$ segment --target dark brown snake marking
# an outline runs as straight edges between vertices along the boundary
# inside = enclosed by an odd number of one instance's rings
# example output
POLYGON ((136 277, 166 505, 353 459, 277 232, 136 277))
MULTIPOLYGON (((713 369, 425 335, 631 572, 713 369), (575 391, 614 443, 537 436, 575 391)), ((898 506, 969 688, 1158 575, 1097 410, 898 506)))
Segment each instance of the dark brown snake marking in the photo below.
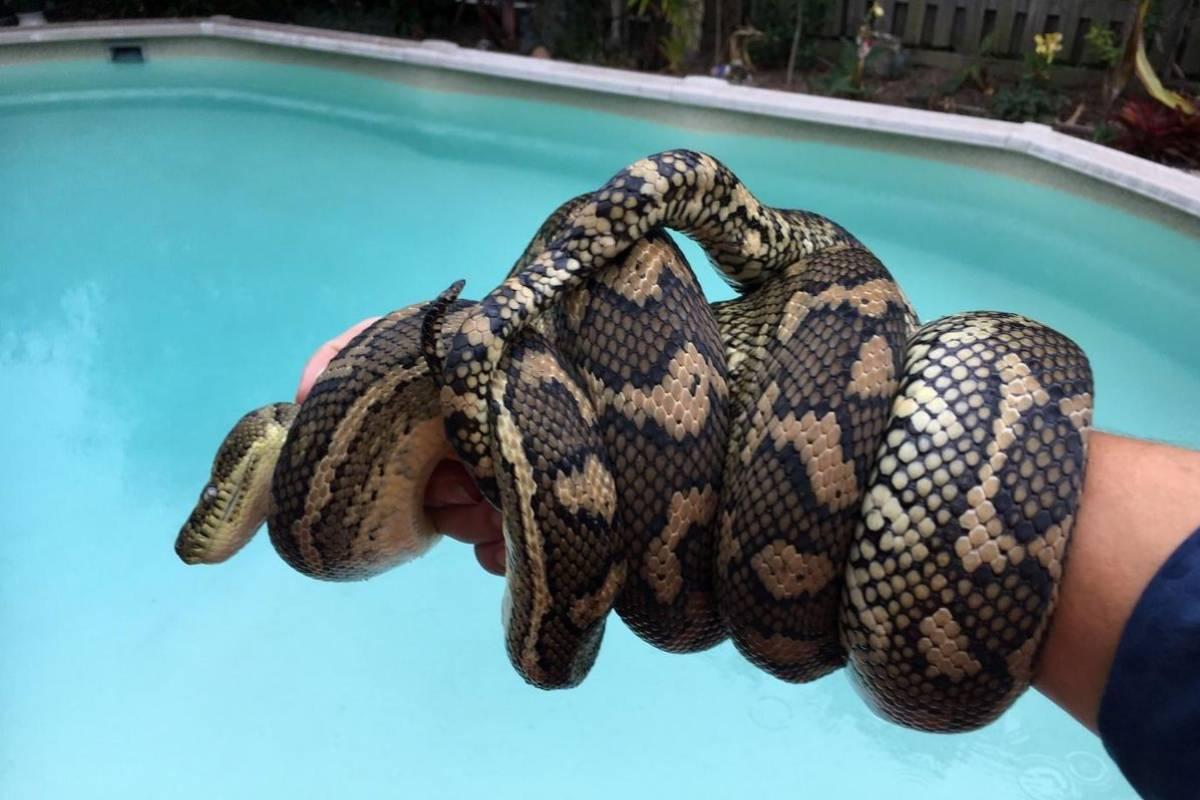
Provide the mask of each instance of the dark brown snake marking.
POLYGON ((287 562, 308 575, 330 579, 365 578, 422 552, 434 538, 420 503, 427 475, 452 446, 503 510, 507 548, 506 639, 511 661, 527 681, 546 688, 578 684, 595 660, 608 611, 613 606, 636 633, 659 648, 682 653, 708 648, 728 636, 749 660, 786 681, 808 681, 849 663, 877 710, 898 722, 928 730, 964 730, 994 720, 1027 686, 1053 607, 1083 475, 1092 390, 1087 358, 1064 336, 1019 316, 983 312, 949 317, 922 327, 885 267, 848 232, 814 213, 766 208, 718 161, 684 150, 640 160, 596 191, 563 204, 542 226, 504 283, 478 303, 456 301, 457 285, 433 303, 397 311, 358 336, 330 365, 290 426, 274 421, 295 412, 285 404, 247 414, 222 445, 209 486, 176 544, 185 561, 227 558, 261 523, 244 510, 270 508, 271 540, 287 562), (696 238, 740 293, 736 300, 708 305, 687 263, 660 227, 673 227, 696 238), (247 462, 268 463, 259 439, 282 445, 273 479, 250 480, 247 462))

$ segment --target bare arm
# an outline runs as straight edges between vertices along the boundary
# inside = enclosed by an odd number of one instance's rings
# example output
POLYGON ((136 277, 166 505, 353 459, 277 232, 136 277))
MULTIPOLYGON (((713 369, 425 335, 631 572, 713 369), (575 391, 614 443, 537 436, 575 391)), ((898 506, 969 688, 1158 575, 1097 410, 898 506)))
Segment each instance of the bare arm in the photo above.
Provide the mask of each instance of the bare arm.
POLYGON ((1060 603, 1036 672, 1035 686, 1090 730, 1096 731, 1100 701, 1124 625, 1129 618, 1144 588, 1173 551, 1200 525, 1200 453, 1094 431, 1090 439, 1088 464, 1080 513, 1073 532, 1061 588, 1060 603))
MULTIPOLYGON (((1056 615, 1038 666, 1034 685, 1089 729, 1096 731, 1100 701, 1121 633, 1140 595, 1161 564, 1200 523, 1200 453, 1094 431, 1090 440, 1088 465, 1080 513, 1073 532, 1056 615)), ((492 574, 504 575, 504 546, 499 512, 485 502, 462 465, 448 461, 438 466, 426 491, 426 505, 435 523, 452 537, 474 546, 479 563, 492 574)), ((321 346, 305 367, 297 399, 301 401, 326 364, 352 338, 374 319, 366 320, 321 346)))

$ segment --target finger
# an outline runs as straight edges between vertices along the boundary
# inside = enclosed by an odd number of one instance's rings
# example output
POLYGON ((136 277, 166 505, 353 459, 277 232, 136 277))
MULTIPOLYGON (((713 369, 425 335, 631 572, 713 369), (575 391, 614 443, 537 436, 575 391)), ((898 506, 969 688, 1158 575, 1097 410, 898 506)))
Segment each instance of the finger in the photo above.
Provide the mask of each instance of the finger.
POLYGON ((503 576, 505 572, 505 548, 504 541, 475 545, 475 553, 478 561, 485 570, 493 574, 503 576))
POLYGON ((460 461, 445 460, 437 465, 427 484, 424 500, 426 507, 432 509, 456 506, 475 505, 481 501, 482 496, 477 486, 460 461))
POLYGON ((302 403, 307 396, 313 385, 331 360, 357 335, 379 319, 381 317, 371 317, 361 321, 332 339, 321 345, 313 354, 304 367, 296 395, 296 403, 302 403))
POLYGON ((504 541, 500 514, 484 501, 472 506, 459 506, 441 509, 430 509, 430 515, 437 530, 442 531, 454 539, 470 544, 486 544, 504 541))

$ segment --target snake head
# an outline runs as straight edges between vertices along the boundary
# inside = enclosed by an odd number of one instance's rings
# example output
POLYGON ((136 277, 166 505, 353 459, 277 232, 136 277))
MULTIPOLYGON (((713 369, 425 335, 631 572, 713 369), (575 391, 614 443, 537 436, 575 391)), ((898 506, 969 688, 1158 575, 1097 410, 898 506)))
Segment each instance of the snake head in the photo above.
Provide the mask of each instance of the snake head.
POLYGON ((278 403, 262 407, 243 416, 228 433, 218 449, 209 477, 191 514, 180 530, 175 546, 176 553, 186 564, 213 564, 227 560, 246 544, 266 519, 270 506, 270 487, 275 465, 298 406, 290 403, 278 403))
POLYGON ((442 332, 446 315, 460 295, 465 285, 465 281, 460 279, 453 283, 430 303, 422 322, 421 335, 421 347, 424 358, 435 381, 440 381, 443 372, 441 356, 436 351, 442 332))

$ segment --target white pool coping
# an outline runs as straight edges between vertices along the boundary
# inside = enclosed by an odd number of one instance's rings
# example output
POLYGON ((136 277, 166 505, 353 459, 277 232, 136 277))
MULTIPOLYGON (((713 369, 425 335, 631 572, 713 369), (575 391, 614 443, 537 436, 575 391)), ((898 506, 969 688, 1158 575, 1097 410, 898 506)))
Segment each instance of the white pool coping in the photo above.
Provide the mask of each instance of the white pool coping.
POLYGON ((375 59, 676 104, 795 120, 814 124, 971 145, 1022 154, 1091 177, 1200 217, 1200 177, 1100 145, 1065 135, 1039 123, 1017 123, 774 90, 735 86, 714 78, 692 76, 681 78, 462 48, 451 42, 435 40, 415 41, 214 16, 208 19, 99 22, 23 26, 0 30, 0 46, 95 40, 137 40, 198 37, 231 40, 375 59))

